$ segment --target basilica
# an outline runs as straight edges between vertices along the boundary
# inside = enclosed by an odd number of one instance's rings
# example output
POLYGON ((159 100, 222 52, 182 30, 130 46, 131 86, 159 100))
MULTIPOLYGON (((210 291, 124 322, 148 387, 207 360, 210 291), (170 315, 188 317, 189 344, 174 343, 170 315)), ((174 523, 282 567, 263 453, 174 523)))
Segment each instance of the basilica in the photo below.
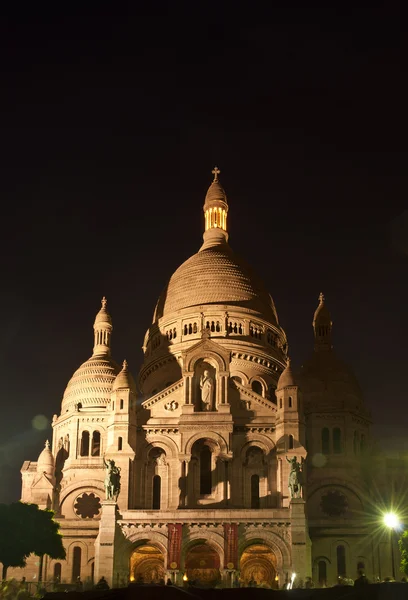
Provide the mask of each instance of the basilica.
MULTIPOLYGON (((104 298, 95 319, 92 355, 78 368, 66 386, 58 414, 53 415, 53 436, 36 461, 26 461, 22 467, 22 501, 53 509, 62 531, 67 560, 45 560, 43 580, 96 581, 103 575, 112 587, 126 585, 130 581, 158 582, 169 579, 180 584, 188 579, 204 586, 260 585, 279 588, 287 581, 312 577, 316 585, 332 585, 340 575, 355 578, 360 567, 372 578, 380 573, 380 562, 390 560, 383 547, 376 545, 364 520, 367 498, 367 479, 361 474, 371 445, 370 416, 354 373, 336 354, 332 344, 332 319, 324 297, 320 294, 313 321, 314 344, 299 373, 292 372, 286 335, 282 327, 272 298, 252 268, 231 249, 228 238, 228 201, 215 167, 213 180, 204 199, 204 240, 199 250, 175 270, 158 300, 143 342, 144 359, 136 383, 125 360, 119 365, 111 355, 114 307, 104 298)), ((30 558, 24 570, 12 569, 9 573, 32 580, 39 573, 35 557, 30 558)), ((88 352, 78 348, 78 359, 88 352)))

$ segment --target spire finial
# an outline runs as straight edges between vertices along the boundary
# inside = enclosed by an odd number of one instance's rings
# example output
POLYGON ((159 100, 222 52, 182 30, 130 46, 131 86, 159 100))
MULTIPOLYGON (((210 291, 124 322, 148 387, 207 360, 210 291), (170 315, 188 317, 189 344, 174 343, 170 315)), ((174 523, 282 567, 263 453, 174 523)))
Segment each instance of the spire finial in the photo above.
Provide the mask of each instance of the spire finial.
POLYGON ((45 448, 48 449, 50 448, 50 444, 49 440, 46 440, 45 444, 45 448))
POLYGON ((320 304, 323 304, 325 299, 324 294, 321 292, 319 295, 319 300, 320 304))
POLYGON ((102 307, 102 309, 106 309, 107 304, 107 300, 105 296, 102 299, 101 303, 102 307))
POLYGON ((124 369, 126 370, 128 366, 128 363, 126 359, 123 361, 123 369, 124 369))
POLYGON ((213 182, 218 182, 218 176, 220 173, 219 167, 215 166, 212 171, 212 173, 214 176, 213 182))

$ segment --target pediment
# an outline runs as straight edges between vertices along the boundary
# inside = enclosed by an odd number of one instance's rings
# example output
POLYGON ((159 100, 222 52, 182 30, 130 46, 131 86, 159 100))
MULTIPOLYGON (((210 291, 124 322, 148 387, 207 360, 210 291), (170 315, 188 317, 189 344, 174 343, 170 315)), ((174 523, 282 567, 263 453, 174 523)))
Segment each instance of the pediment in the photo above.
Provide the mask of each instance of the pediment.
POLYGON ((241 401, 248 402, 250 403, 250 410, 254 410, 259 411, 260 414, 277 415, 277 407, 270 401, 264 398, 252 390, 235 381, 234 384, 238 390, 240 395, 241 401))
POLYGON ((183 372, 193 372, 195 363, 200 359, 207 358, 213 358, 217 363, 220 371, 228 371, 231 357, 230 351, 214 341, 206 334, 201 340, 183 353, 183 372))
POLYGON ((40 475, 38 479, 36 479, 32 486, 31 485, 32 489, 39 489, 43 490, 46 489, 53 490, 53 485, 51 481, 45 473, 44 473, 40 475))
POLYGON ((156 414, 158 411, 161 415, 170 417, 177 416, 181 413, 181 399, 183 395, 184 379, 179 380, 143 402, 141 405, 143 409, 150 410, 152 415, 156 414))

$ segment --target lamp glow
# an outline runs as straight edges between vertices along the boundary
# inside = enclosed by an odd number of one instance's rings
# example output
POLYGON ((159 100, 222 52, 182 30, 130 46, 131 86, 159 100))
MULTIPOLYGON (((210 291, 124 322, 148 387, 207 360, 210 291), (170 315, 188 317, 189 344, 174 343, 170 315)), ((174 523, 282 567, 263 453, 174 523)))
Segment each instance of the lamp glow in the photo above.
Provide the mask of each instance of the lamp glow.
POLYGON ((183 581, 186 581, 184 582, 188 581, 188 577, 186 573, 183 575, 183 581))
POLYGON ((383 515, 383 521, 386 527, 390 529, 394 529, 394 530, 398 528, 400 524, 400 522, 396 514, 392 512, 388 512, 383 515))

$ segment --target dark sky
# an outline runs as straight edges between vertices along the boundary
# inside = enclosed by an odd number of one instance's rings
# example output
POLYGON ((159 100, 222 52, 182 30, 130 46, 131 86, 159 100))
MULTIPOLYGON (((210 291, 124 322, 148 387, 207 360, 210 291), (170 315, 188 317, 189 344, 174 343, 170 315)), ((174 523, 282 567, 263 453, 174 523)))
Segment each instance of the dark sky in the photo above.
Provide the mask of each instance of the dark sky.
POLYGON ((142 362, 141 344, 160 291, 175 268, 199 248, 203 228, 202 206, 214 164, 218 164, 230 204, 230 244, 261 273, 274 299, 297 368, 313 349, 311 322, 320 290, 324 292, 333 317, 335 347, 340 356, 353 366, 376 422, 375 433, 387 448, 406 448, 408 417, 406 403, 408 274, 407 155, 407 111, 406 44, 397 2, 233 2, 113 2, 56 4, 41 15, 38 6, 15 3, 0 18, 1 214, 0 258, 1 262, 0 449, 0 502, 19 498, 19 470, 24 459, 36 460, 50 429, 35 431, 32 418, 59 412, 62 395, 72 373, 92 353, 94 317, 105 294, 114 323, 113 353, 118 363, 127 357, 135 376, 142 362))

